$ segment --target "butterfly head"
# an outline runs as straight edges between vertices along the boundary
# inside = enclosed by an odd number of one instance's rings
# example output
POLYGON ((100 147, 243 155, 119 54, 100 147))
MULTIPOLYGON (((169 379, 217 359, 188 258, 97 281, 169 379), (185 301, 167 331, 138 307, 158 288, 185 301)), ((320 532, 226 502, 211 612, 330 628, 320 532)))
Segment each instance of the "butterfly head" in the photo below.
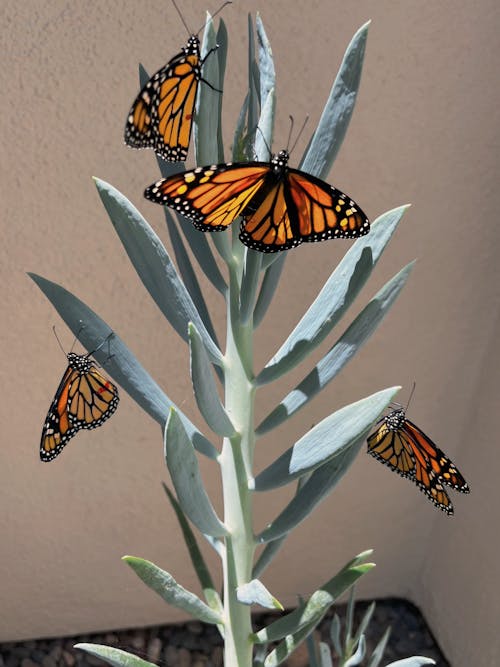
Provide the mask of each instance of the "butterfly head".
POLYGON ((185 47, 182 48, 186 56, 191 55, 199 55, 200 49, 200 42, 199 38, 195 35, 190 35, 190 36, 185 47))
POLYGON ((89 371, 92 367, 94 365, 92 360, 86 355, 80 355, 72 352, 68 352, 67 357, 69 366, 81 373, 85 373, 89 371))
POLYGON ((384 421, 388 429, 392 431, 397 431, 401 429, 406 419, 405 415, 405 411, 402 407, 392 411, 385 417, 384 421))
POLYGON ((271 163, 272 167, 275 172, 280 172, 287 166, 289 158, 289 152, 286 150, 282 150, 271 158, 271 163))

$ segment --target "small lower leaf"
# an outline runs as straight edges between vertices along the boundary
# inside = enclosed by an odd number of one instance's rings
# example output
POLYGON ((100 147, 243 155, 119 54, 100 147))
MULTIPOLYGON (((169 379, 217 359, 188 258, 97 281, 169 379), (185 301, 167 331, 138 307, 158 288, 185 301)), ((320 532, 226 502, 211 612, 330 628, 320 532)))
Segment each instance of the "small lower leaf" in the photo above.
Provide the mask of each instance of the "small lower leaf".
POLYGON ((396 661, 389 664, 385 667, 420 667, 424 665, 434 665, 437 663, 432 659, 427 657, 421 656, 414 656, 408 658, 396 661))
POLYGON ((130 556, 124 556, 123 559, 136 573, 145 584, 171 605, 183 610, 198 620, 208 623, 218 625, 223 623, 221 616, 203 602, 193 593, 184 588, 167 572, 163 570, 148 560, 130 556))
POLYGON ((279 640, 288 635, 292 635, 305 626, 320 619, 337 598, 341 595, 364 574, 373 568, 375 564, 359 562, 370 552, 366 552, 356 557, 344 566, 340 572, 324 584, 321 588, 314 592, 306 603, 302 603, 297 609, 275 621, 252 636, 254 643, 266 643, 279 640))
POLYGON ((79 643, 74 645, 74 647, 103 660, 113 667, 156 667, 155 665, 123 650, 98 644, 86 643, 79 643))
POLYGON ((242 585, 237 588, 237 600, 243 604, 248 605, 256 604, 269 609, 277 609, 283 611, 284 607, 282 605, 267 589, 258 579, 254 579, 251 581, 242 585))

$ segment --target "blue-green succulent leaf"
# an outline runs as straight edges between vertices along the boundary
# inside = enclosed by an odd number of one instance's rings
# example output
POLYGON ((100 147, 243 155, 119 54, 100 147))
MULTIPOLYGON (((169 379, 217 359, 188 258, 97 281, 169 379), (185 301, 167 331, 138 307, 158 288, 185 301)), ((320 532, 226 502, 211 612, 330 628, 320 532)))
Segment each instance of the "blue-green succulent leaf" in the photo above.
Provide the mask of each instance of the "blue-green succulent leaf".
POLYGON ((340 409, 324 419, 310 430, 273 463, 256 477, 254 481, 254 488, 258 491, 266 491, 285 484, 321 466, 331 459, 340 455, 353 446, 367 435, 372 426, 392 400, 400 387, 393 387, 376 393, 340 409))
POLYGON ((244 255, 244 260, 243 273, 240 294, 240 320, 243 325, 246 325, 253 311, 258 284, 260 276, 260 272, 262 253, 256 251, 249 248, 245 248, 244 255))
POLYGON ((264 667, 276 667, 284 662, 288 659, 290 655, 294 652, 301 643, 308 638, 322 619, 322 615, 317 615, 309 623, 305 624, 295 633, 286 635, 283 641, 273 650, 269 653, 264 662, 264 667))
MULTIPOLYGON (((223 19, 220 19, 219 27, 217 31, 216 40, 218 47, 217 52, 219 76, 218 85, 219 90, 223 91, 228 47, 228 33, 223 19)), ((217 131, 218 153, 218 162, 224 162, 225 157, 224 152, 222 130, 222 110, 223 96, 220 92, 218 99, 218 122, 217 131)))
POLYGON ((361 664, 365 656, 366 652, 366 641, 364 635, 361 635, 355 653, 344 663, 346 667, 355 667, 361 664))
POLYGON ((244 161, 246 158, 248 153, 247 144, 247 120, 249 104, 249 93, 247 92, 244 99, 237 121, 233 140, 232 155, 232 161, 237 162, 244 161))
POLYGON ((348 47, 319 122, 300 165, 301 169, 320 178, 326 178, 336 157, 345 136, 353 111, 360 82, 369 24, 369 22, 361 27, 355 34, 348 47))
POLYGON ((370 233, 356 241, 333 272, 310 307, 285 342, 257 377, 257 384, 261 385, 272 381, 297 365, 320 344, 338 322, 352 303, 366 282, 397 226, 407 207, 403 206, 387 212, 382 215, 372 224, 370 233))
POLYGON ((260 542, 266 542, 275 540, 286 535, 304 520, 323 499, 329 494, 351 466, 364 442, 364 438, 346 450, 323 465, 314 472, 296 495, 272 523, 255 538, 260 542))
MULTIPOLYGON (((220 117, 219 110, 222 95, 220 91, 223 84, 220 68, 221 62, 214 51, 204 62, 202 77, 218 90, 214 90, 208 85, 202 83, 198 89, 194 130, 195 160, 197 165, 209 165, 216 164, 220 161, 219 150, 221 131, 219 124, 220 117)), ((208 12, 201 48, 201 55, 204 59, 210 50, 216 48, 217 38, 212 18, 208 12)), ((211 238, 220 255, 228 263, 231 259, 229 240, 228 234, 224 232, 213 232, 211 238)))
POLYGON ((432 659, 427 657, 421 656, 414 656, 408 658, 396 661, 389 664, 385 667, 420 667, 424 665, 434 665, 437 663, 432 659))
POLYGON ((296 633, 301 628, 316 620, 320 620, 332 604, 362 576, 374 567, 374 563, 363 563, 360 559, 365 554, 361 554, 345 565, 338 573, 312 594, 307 602, 302 602, 297 609, 279 618, 268 626, 251 636, 254 643, 266 643, 280 640, 288 635, 296 633))
MULTIPOLYGON (((267 36, 259 13, 256 13, 256 22, 255 20, 258 45, 258 63, 260 75, 260 99, 262 104, 268 97, 270 91, 275 89, 276 85, 276 76, 271 46, 267 36)), ((268 146, 272 146, 271 140, 268 146)), ((270 137, 272 141, 272 132, 270 137)))
POLYGON ((143 582, 169 604, 186 612, 195 618, 207 623, 219 625, 223 623, 221 616, 207 605, 193 593, 183 587, 168 573, 149 561, 144 559, 131 556, 124 556, 122 559, 130 566, 143 582))
POLYGON ((367 667, 378 667, 382 659, 389 637, 391 633, 391 627, 388 627, 380 640, 373 651, 373 652, 368 661, 367 667))
POLYGON ((364 635, 372 617, 376 606, 376 602, 372 602, 366 610, 365 614, 360 622, 353 639, 354 639, 354 643, 357 643, 362 635, 364 635))
POLYGON ((218 518, 207 494, 202 481, 197 458, 191 441, 176 411, 171 408, 165 431, 165 453, 167 465, 175 488, 179 504, 186 515, 201 532, 215 537, 219 537, 227 534, 226 528, 218 518))
POLYGON ((320 667, 333 667, 333 664, 329 645, 324 642, 319 642, 320 660, 320 667))
MULTIPOLYGON (((111 357, 107 345, 103 346, 93 355, 100 364, 104 366, 106 371, 131 397, 137 404, 163 427, 167 420, 170 407, 175 407, 193 444, 198 451, 214 459, 219 455, 216 448, 211 444, 163 391, 146 371, 115 332, 110 341, 111 357)), ((95 350, 113 330, 97 314, 78 298, 61 286, 33 273, 28 273, 49 300, 83 346, 90 351, 95 350)))
POLYGON ((213 326, 197 276, 183 241, 173 217, 168 209, 164 207, 165 216, 170 238, 182 280, 187 289, 198 312, 210 336, 217 346, 219 347, 215 330, 213 326))
POLYGON ((258 129, 255 136, 254 150, 256 159, 265 162, 270 160, 269 150, 272 145, 275 105, 275 98, 274 89, 271 89, 264 101, 258 125, 258 129))
POLYGON ((247 605, 251 605, 256 604, 269 609, 277 609, 283 612, 284 608, 282 605, 267 589, 258 579, 254 579, 247 583, 242 585, 237 588, 237 598, 240 603, 247 605))
POLYGON ((155 667, 154 663, 151 663, 123 650, 98 644, 86 643, 78 643, 73 647, 81 650, 106 662, 113 667, 155 667))
POLYGON ((219 612, 222 610, 222 604, 219 596, 217 592, 211 575, 195 536, 187 519, 175 496, 165 484, 162 485, 172 506, 176 514, 192 563, 209 606, 219 612))
MULTIPOLYGON (((278 284, 282 271, 284 265, 284 261, 276 261, 268 266, 265 271, 261 286, 254 310, 253 317, 254 329, 261 323, 270 305, 278 284)), ((287 253, 281 253, 281 255, 285 255, 287 253)))
POLYGON ((123 194, 106 182, 95 179, 99 194, 117 233, 140 278, 161 311, 180 336, 187 341, 187 327, 190 320, 195 323, 214 363, 221 364, 222 354, 210 336, 187 290, 178 275, 174 265, 161 241, 154 231, 139 212, 123 194))
MULTIPOLYGON (((248 71, 249 91, 248 114, 248 120, 247 129, 250 141, 249 147, 253 147, 254 139, 259 118, 260 103, 264 101, 260 99, 260 84, 258 71, 255 58, 255 50, 254 29, 251 15, 249 13, 248 18, 248 42, 249 46, 248 57, 248 71)), ((254 154, 247 156, 251 160, 255 159, 254 154)))
POLYGON ((213 431, 222 437, 229 437, 233 435, 235 430, 219 398, 211 364, 202 339, 194 324, 190 323, 189 328, 190 354, 190 368, 193 388, 198 407, 206 422, 213 431))
POLYGON ((194 142, 196 151, 195 160, 197 165, 204 165, 215 164, 219 162, 219 149, 218 145, 219 125, 219 104, 222 93, 217 91, 221 90, 219 59, 216 50, 207 57, 209 51, 217 48, 217 37, 211 16, 207 12, 207 17, 200 52, 204 61, 202 76, 210 85, 201 82, 198 88, 194 129, 194 142))
POLYGON ((376 329, 392 306, 407 280, 414 263, 412 262, 405 267, 389 281, 384 286, 374 297, 322 359, 318 362, 311 372, 297 385, 261 423, 256 430, 256 435, 261 435, 281 424, 306 404, 318 393, 338 374, 369 338, 376 329))
MULTIPOLYGON (((195 257, 200 267, 214 287, 224 296, 227 294, 227 286, 216 262, 211 248, 207 239, 209 235, 196 229, 193 225, 191 221, 183 216, 178 215, 179 226, 186 239, 188 246, 195 257)), ((166 213, 168 209, 164 207, 166 213)))
POLYGON ((339 616, 335 613, 332 620, 330 628, 330 636, 334 649, 340 657, 343 653, 343 649, 341 643, 340 635, 341 631, 341 625, 340 621, 339 616))
POLYGON ((276 540, 268 542, 263 550, 254 566, 252 573, 252 577, 259 577, 273 559, 276 554, 277 554, 286 538, 286 534, 276 540))

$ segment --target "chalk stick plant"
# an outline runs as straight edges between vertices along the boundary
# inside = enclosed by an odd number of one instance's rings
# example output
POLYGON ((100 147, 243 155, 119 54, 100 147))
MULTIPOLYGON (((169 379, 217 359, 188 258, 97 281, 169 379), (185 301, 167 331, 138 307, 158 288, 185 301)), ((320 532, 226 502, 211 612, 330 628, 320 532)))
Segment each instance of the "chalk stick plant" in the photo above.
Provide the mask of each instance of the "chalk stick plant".
MULTIPOLYGON (((169 603, 198 619, 217 626, 224 640, 225 667, 275 666, 284 662, 297 645, 309 636, 335 600, 372 568, 368 551, 355 557, 294 610, 254 632, 251 622, 252 604, 283 610, 280 603, 259 579, 288 536, 333 489, 350 467, 371 427, 396 394, 398 387, 383 389, 325 417, 258 475, 254 475, 254 450, 259 437, 277 427, 303 407, 336 376, 376 329, 405 284, 412 266, 407 265, 388 281, 335 341, 326 354, 256 427, 253 420, 256 391, 302 363, 339 323, 369 277, 405 211, 405 205, 387 212, 373 222, 370 233, 353 243, 290 335, 262 370, 255 372, 253 360, 254 330, 261 323, 273 298, 288 252, 266 255, 248 249, 238 240, 236 222, 231 231, 204 235, 187 220, 177 219, 165 208, 166 222, 176 260, 177 269, 158 236, 127 198, 107 182, 96 179, 97 189, 113 225, 140 279, 175 331, 189 346, 191 379, 198 408, 208 427, 223 440, 219 450, 191 421, 148 374, 115 331, 111 344, 112 357, 100 344, 112 329, 91 309, 64 288, 37 275, 30 274, 84 346, 93 351, 106 370, 164 430, 165 457, 175 493, 166 490, 179 522, 206 601, 181 586, 169 573, 143 558, 127 556, 123 559, 145 583, 169 603), (254 495, 296 482, 295 496, 277 517, 269 518, 264 530, 254 534, 254 495), (195 272, 193 258, 227 304, 227 329, 224 353, 220 346, 195 272), (206 492, 199 472, 198 455, 206 456, 221 469, 224 517, 218 517, 206 492), (193 527, 199 530, 221 558, 223 586, 220 596, 195 539, 193 527), (223 386, 224 402, 219 401, 218 382, 223 386)), ((249 18, 249 86, 234 134, 233 159, 269 159, 267 146, 272 146, 275 99, 275 72, 272 54, 260 17, 256 17, 256 44, 253 23, 249 18)), ((350 43, 319 122, 300 164, 302 170, 325 179, 347 131, 359 86, 368 24, 361 27, 350 43)), ((224 161, 221 126, 222 95, 201 84, 198 95, 195 130, 196 164, 202 165, 224 161)), ((205 53, 217 43, 220 48, 205 62, 203 77, 222 91, 227 50, 227 32, 222 20, 217 31, 208 16, 201 53, 205 53)), ((79 647, 115 666, 144 667, 150 663, 117 649, 82 643, 79 647)), ((179 171, 179 166, 159 161, 163 176, 179 171)))

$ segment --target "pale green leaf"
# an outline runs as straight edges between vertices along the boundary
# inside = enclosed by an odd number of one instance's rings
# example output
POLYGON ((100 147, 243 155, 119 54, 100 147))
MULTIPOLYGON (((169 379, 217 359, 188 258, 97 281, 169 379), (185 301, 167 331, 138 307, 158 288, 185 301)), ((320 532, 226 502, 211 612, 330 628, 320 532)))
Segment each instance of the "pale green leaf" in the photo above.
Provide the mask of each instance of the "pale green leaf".
POLYGON ((298 364, 320 344, 342 317, 354 300, 370 275, 380 256, 390 239, 407 207, 403 206, 383 214, 372 224, 369 234, 356 241, 333 272, 310 307, 281 347, 258 376, 256 382, 261 385, 276 379, 298 364))
POLYGON ((408 279, 413 263, 410 263, 391 279, 375 296, 357 317, 334 345, 307 376, 297 385, 261 423, 256 430, 256 435, 261 435, 282 423, 311 400, 318 393, 338 374, 369 338, 381 322, 393 304, 408 279))
POLYGON ((176 411, 171 408, 165 431, 165 453, 167 465, 175 488, 178 501, 183 511, 200 531, 214 537, 219 537, 227 534, 225 527, 218 518, 207 494, 202 481, 197 458, 190 440, 176 411))
POLYGON ((200 335, 194 324, 190 323, 189 328, 190 354, 190 366, 193 389, 197 404, 200 411, 209 427, 220 436, 229 437, 233 435, 235 430, 220 400, 207 351, 200 335))
POLYGON ((115 229, 140 278, 161 311, 180 336, 187 341, 187 326, 190 321, 195 323, 214 363, 221 364, 222 354, 210 336, 188 292, 179 277, 174 265, 161 241, 154 231, 139 212, 124 195, 111 185, 99 179, 95 179, 97 189, 115 229))
POLYGON ((340 409, 324 419, 310 430, 273 463, 255 478, 255 490, 260 491, 268 490, 283 485, 324 464, 332 458, 337 457, 353 446, 367 435, 373 424, 391 401, 400 387, 393 387, 376 393, 340 409))
POLYGON ((183 587, 168 573, 149 561, 144 559, 131 556, 124 556, 122 559, 130 566, 143 582, 169 604, 186 612, 196 619, 207 623, 219 625, 223 623, 221 616, 201 600, 193 593, 183 587))
POLYGON ((247 583, 237 587, 237 598, 240 603, 247 605, 257 604, 265 608, 282 610, 284 609, 282 605, 267 589, 258 579, 254 579, 247 583))
POLYGON ((320 178, 326 178, 341 146, 349 124, 355 104, 360 82, 369 22, 361 27, 355 34, 348 47, 319 122, 300 165, 301 169, 320 178))
POLYGON ((98 644, 86 643, 79 643, 74 645, 74 648, 79 649, 106 662, 113 667, 156 667, 155 665, 123 650, 98 644))

